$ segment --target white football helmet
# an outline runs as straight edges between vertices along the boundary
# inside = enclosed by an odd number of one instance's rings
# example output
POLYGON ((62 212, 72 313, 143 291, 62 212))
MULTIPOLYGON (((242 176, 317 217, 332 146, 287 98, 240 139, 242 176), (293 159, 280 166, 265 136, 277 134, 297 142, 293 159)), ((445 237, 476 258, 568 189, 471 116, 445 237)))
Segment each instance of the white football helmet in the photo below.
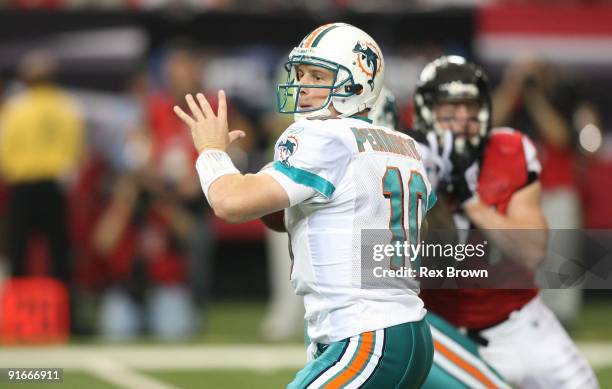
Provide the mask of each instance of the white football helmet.
POLYGON ((328 108, 330 104, 340 113, 340 117, 348 117, 371 108, 376 101, 384 82, 384 60, 378 44, 366 33, 360 29, 351 25, 343 23, 331 23, 319 27, 305 37, 291 52, 285 65, 287 72, 287 82, 277 86, 277 97, 279 112, 284 113, 294 113, 296 120, 307 117, 330 115, 328 108), (295 67, 300 64, 306 64, 319 66, 334 71, 335 75, 333 83, 325 86, 319 85, 302 85, 297 81, 295 67), (310 108, 306 110, 298 110, 298 102, 301 88, 325 88, 330 90, 330 94, 324 103, 319 107, 310 108))

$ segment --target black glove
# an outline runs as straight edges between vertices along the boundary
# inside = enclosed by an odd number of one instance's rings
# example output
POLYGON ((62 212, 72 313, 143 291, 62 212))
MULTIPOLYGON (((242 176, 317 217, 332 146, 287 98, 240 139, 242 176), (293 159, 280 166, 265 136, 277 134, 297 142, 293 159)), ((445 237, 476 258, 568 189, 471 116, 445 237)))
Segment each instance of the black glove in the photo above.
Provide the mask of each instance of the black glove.
POLYGON ((479 174, 479 165, 478 161, 474 161, 461 155, 456 154, 453 149, 450 156, 450 160, 452 165, 451 176, 452 192, 453 196, 463 204, 477 197, 477 192, 476 192, 479 174))

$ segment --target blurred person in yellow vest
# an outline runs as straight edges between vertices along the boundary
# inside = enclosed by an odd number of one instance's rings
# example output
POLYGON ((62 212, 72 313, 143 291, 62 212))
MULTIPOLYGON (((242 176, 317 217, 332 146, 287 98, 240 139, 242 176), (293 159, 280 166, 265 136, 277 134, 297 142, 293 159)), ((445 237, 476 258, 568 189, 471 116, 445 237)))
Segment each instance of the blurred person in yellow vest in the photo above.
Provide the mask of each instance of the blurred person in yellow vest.
POLYGON ((13 276, 27 276, 27 255, 31 237, 35 234, 45 239, 50 259, 52 275, 70 286, 70 244, 68 234, 66 196, 63 183, 77 167, 83 147, 83 121, 76 102, 56 83, 57 65, 51 54, 43 51, 34 51, 25 55, 18 67, 18 74, 23 84, 23 90, 7 99, 0 113, 0 173, 9 190, 7 226, 8 234, 8 255, 13 276))

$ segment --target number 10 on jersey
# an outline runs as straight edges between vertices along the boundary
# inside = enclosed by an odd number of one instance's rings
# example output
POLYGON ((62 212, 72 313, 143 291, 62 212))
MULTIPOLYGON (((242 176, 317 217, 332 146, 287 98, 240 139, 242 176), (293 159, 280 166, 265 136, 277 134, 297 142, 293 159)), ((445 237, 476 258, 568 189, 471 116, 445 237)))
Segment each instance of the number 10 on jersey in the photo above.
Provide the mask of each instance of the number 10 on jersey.
MULTIPOLYGON (((390 207, 389 225, 392 235, 392 244, 407 242, 410 245, 417 245, 420 239, 420 222, 424 214, 423 200, 426 196, 427 190, 425 182, 421 174, 416 171, 410 171, 406 191, 404 185, 404 180, 398 167, 388 166, 382 180, 383 195, 389 202, 390 207), (407 211, 405 206, 406 196, 404 196, 407 191, 407 195, 408 206, 407 211), (406 225, 408 225, 408 233, 406 233, 406 225)), ((398 255, 397 249, 390 262, 391 269, 399 269, 405 265, 405 259, 404 255, 398 255)), ((414 252, 411 248, 408 252, 414 252)), ((418 257, 413 260, 418 261, 418 257)))

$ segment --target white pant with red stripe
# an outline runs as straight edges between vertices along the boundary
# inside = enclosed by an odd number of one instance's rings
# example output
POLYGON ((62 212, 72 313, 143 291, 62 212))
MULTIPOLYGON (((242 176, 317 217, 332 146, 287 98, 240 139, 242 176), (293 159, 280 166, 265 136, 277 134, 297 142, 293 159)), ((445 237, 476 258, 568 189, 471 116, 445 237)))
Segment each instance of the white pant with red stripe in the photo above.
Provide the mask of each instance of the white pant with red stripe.
POLYGON ((481 332, 482 337, 488 341, 488 345, 479 349, 482 358, 513 384, 526 389, 538 388, 571 389, 577 388, 586 389, 600 387, 591 368, 554 315, 542 302, 538 295, 520 310, 513 312, 506 321, 481 332))

